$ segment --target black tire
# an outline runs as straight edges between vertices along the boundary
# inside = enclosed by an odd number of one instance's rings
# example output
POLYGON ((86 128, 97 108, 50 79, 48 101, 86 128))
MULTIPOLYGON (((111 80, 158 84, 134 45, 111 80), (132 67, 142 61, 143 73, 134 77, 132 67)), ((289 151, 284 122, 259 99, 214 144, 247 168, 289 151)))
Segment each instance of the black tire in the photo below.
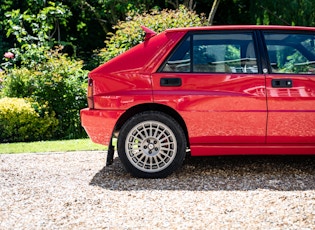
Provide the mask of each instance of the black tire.
POLYGON ((147 178, 163 178, 169 175, 181 166, 184 160, 186 153, 186 139, 182 128, 173 118, 161 112, 153 111, 145 111, 134 116, 125 123, 121 129, 118 138, 118 154, 122 163, 128 172, 136 177, 147 178))

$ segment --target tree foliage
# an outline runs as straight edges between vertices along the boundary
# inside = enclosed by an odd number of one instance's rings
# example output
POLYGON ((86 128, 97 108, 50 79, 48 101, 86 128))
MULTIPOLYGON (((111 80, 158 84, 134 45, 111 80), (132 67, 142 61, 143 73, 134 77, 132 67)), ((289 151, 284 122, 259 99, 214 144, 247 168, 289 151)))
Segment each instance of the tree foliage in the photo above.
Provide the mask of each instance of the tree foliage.
MULTIPOLYGON (((86 106, 86 79, 87 71, 123 52, 142 41, 144 33, 139 26, 144 25, 158 32, 173 27, 199 26, 205 25, 208 14, 215 2, 220 2, 215 14, 210 14, 211 24, 270 24, 290 25, 315 26, 315 0, 294 0, 290 1, 280 0, 263 0, 259 1, 249 0, 197 0, 167 0, 163 1, 151 0, 60 0, 53 1, 41 0, 2 0, 0 7, 0 56, 6 54, 0 63, 0 97, 27 98, 32 101, 33 108, 42 118, 45 113, 58 120, 57 125, 48 128, 54 132, 49 138, 68 138, 84 136, 84 132, 80 124, 79 115, 79 110, 86 106)), ((43 139, 49 137, 46 135, 42 135, 43 139)))
POLYGON ((72 15, 69 10, 61 4, 57 4, 50 2, 48 6, 43 8, 36 14, 34 14, 29 11, 21 12, 20 9, 10 11, 5 14, 6 18, 4 22, 4 27, 6 31, 6 36, 15 39, 16 45, 9 50, 15 54, 15 56, 11 63, 18 63, 23 66, 26 66, 33 69, 37 64, 45 61, 43 53, 51 48, 57 43, 61 43, 59 35, 58 37, 58 41, 55 42, 54 35, 59 32, 61 26, 67 26, 67 18, 72 15))
POLYGON ((12 53, 6 57, 5 61, 2 66, 6 70, 2 77, 2 96, 17 98, 28 98, 40 105, 47 105, 48 114, 54 114, 58 120, 58 125, 51 137, 56 139, 61 138, 81 137, 85 135, 80 123, 79 114, 79 110, 86 106, 86 79, 87 71, 83 70, 83 62, 71 58, 66 54, 62 53, 63 47, 54 45, 65 43, 60 40, 59 34, 55 39, 54 35, 58 34, 61 26, 65 27, 71 14, 69 10, 60 3, 56 4, 49 1, 45 7, 40 9, 36 14, 30 11, 26 11, 22 12, 18 9, 6 13, 5 27, 7 32, 7 37, 11 37, 15 40, 16 45, 10 49, 12 53))
MULTIPOLYGON (((16 41, 11 30, 11 35, 7 38, 8 28, 7 18, 9 14, 21 17, 28 17, 29 22, 24 21, 21 25, 21 18, 15 18, 16 30, 20 25, 20 29, 24 29, 29 30, 35 29, 29 27, 36 24, 38 20, 42 21, 38 28, 47 36, 65 46, 64 52, 66 52, 85 61, 85 68, 91 69, 97 66, 93 63, 93 51, 104 47, 104 41, 108 37, 107 33, 115 32, 115 25, 120 21, 125 21, 130 11, 140 14, 151 9, 163 10, 167 8, 175 10, 178 9, 180 4, 184 5, 187 9, 196 11, 198 14, 205 13, 207 18, 215 0, 169 0, 165 1, 149 0, 61 0, 54 1, 40 0, 3 0, 0 7, 0 54, 15 46, 16 41)), ((314 10, 315 2, 312 0, 293 0, 289 2, 284 0, 275 1, 269 0, 256 1, 252 0, 220 0, 220 4, 213 19, 213 24, 282 24, 312 26, 315 22, 314 10)))
POLYGON ((315 10, 314 12, 315 5, 315 1, 311 0, 294 0, 290 1, 280 0, 275 1, 269 0, 265 0, 263 1, 252 1, 251 9, 256 11, 255 12, 252 17, 253 22, 255 19, 257 24, 263 24, 267 25, 276 24, 298 26, 296 25, 305 26, 315 26, 315 10))
POLYGON ((195 12, 188 10, 185 6, 180 6, 178 10, 161 10, 163 11, 154 10, 141 14, 128 14, 128 21, 119 21, 117 25, 114 28, 116 32, 114 33, 109 33, 109 38, 105 41, 106 47, 100 51, 99 55, 102 62, 107 61, 112 58, 120 54, 143 41, 144 33, 142 29, 141 30, 141 25, 148 27, 157 32, 160 32, 168 28, 185 27, 200 26, 205 25, 205 19, 203 16, 199 17, 195 12))

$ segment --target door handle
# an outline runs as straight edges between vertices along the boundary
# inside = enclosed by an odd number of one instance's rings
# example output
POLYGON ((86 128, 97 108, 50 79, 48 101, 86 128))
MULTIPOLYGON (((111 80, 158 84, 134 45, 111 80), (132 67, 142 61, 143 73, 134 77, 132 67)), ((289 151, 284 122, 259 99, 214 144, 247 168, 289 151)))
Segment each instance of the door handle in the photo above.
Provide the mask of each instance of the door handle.
POLYGON ((182 81, 181 78, 161 78, 160 81, 160 86, 172 87, 173 86, 180 86, 182 85, 182 81))
POLYGON ((272 87, 275 88, 292 88, 293 86, 293 84, 292 79, 272 79, 272 87))

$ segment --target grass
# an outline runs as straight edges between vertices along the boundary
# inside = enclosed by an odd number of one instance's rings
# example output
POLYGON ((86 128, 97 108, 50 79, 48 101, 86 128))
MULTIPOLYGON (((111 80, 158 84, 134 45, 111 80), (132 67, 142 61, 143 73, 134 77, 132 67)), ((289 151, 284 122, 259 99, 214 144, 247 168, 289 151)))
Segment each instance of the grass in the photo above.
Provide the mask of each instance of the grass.
POLYGON ((27 153, 50 152, 63 152, 76 151, 103 150, 107 150, 107 147, 102 145, 93 143, 90 139, 77 139, 73 140, 50 141, 31 142, 27 143, 22 142, 20 143, 10 143, 0 144, 0 154, 23 153, 27 153))

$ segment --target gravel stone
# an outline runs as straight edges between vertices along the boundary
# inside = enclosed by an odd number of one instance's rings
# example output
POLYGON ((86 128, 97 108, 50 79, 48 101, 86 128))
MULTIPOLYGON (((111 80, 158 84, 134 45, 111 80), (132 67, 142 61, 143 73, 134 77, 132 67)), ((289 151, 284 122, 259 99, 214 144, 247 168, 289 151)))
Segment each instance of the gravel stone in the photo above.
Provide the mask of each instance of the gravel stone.
POLYGON ((105 167, 106 152, 94 151, 90 152, 80 152, 0 155, 0 229, 136 229, 272 229, 315 229, 315 156, 246 156, 194 158, 188 156, 181 169, 164 179, 136 179, 126 173, 116 155, 113 165, 105 167))

